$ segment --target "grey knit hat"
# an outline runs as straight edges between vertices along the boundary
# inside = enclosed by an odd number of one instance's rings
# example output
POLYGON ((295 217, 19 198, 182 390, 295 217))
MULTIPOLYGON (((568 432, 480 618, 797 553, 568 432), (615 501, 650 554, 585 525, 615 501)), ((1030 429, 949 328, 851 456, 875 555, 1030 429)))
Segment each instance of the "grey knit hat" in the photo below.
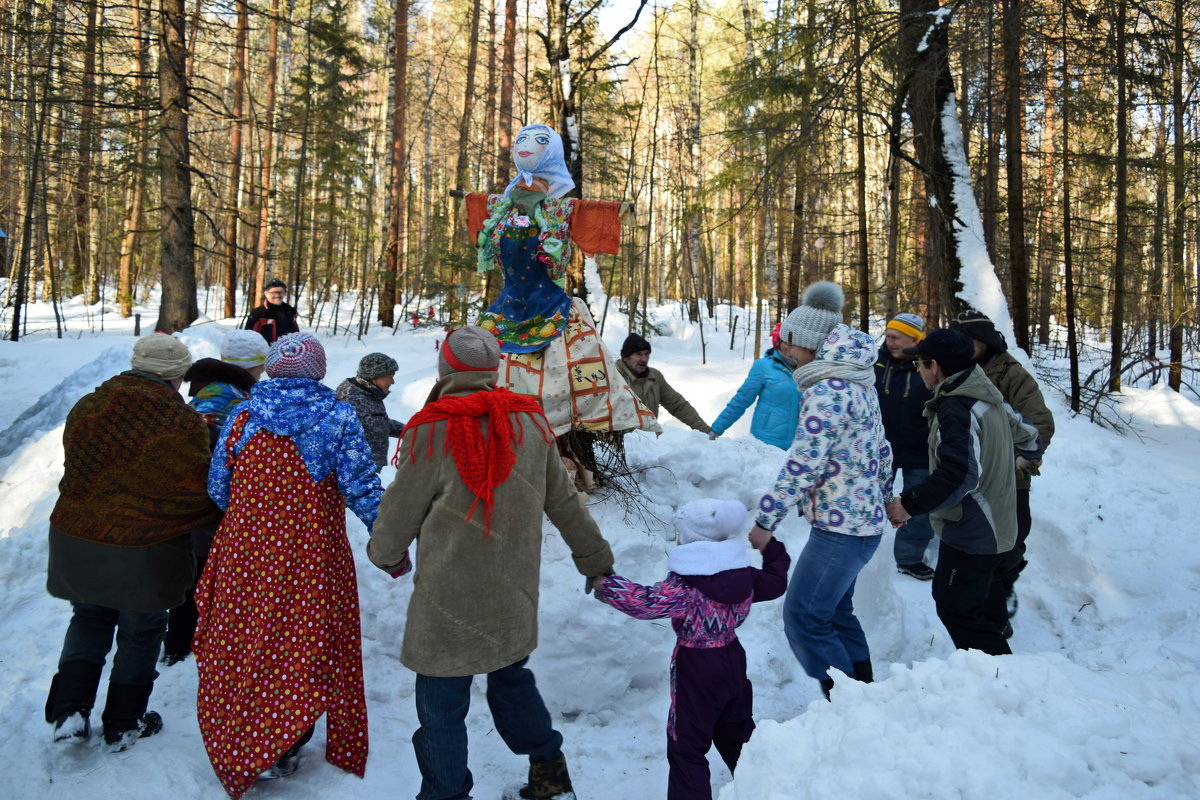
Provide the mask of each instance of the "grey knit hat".
POLYGON ((454 372, 495 370, 499 367, 500 352, 499 345, 494 335, 484 329, 473 326, 465 326, 450 333, 439 350, 438 369, 439 378, 454 372))
POLYGON ((166 380, 181 379, 193 362, 188 347, 174 337, 163 333, 152 333, 140 339, 134 346, 131 361, 131 369, 155 375, 166 380))
POLYGON ((779 335, 782 342, 816 351, 835 326, 843 321, 842 308, 844 304, 844 295, 842 289, 835 283, 828 281, 820 281, 809 286, 803 294, 801 306, 791 311, 781 325, 779 335))
POLYGON ((357 378, 368 381, 389 375, 394 375, 398 370, 398 363, 391 357, 383 353, 375 352, 365 356, 360 360, 357 370, 357 378))

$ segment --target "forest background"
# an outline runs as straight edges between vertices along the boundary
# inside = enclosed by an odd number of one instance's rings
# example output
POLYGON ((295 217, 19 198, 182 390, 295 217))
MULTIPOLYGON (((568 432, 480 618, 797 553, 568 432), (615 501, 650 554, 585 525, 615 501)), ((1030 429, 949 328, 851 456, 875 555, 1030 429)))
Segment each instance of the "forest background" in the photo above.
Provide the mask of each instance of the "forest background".
MULTIPOLYGON (((683 0, 671 4, 631 0, 396 0, 392 5, 360 0, 0 0, 0 298, 10 339, 22 337, 24 302, 114 297, 123 316, 161 286, 158 330, 179 331, 201 316, 238 317, 259 299, 264 279, 279 276, 309 318, 348 295, 358 297, 356 326, 407 324, 412 313, 442 324, 471 319, 494 297, 500 276, 477 273, 456 190, 501 191, 511 176, 511 138, 525 122, 547 122, 562 133, 578 196, 635 203, 620 252, 599 262, 607 292, 645 333, 648 304, 677 299, 694 321, 724 305, 752 310, 740 324, 763 336, 813 279, 833 279, 846 287, 850 317, 864 329, 898 311, 916 311, 937 327, 963 308, 964 235, 974 235, 1004 290, 1018 347, 1066 348, 1072 408, 1149 376, 1195 394, 1196 308, 1200 295, 1200 230, 1195 212, 1200 169, 1200 5, 1184 0, 1008 0, 940 5, 934 0, 683 0), (1104 347, 1106 367, 1082 375, 1081 348, 1104 347), (223 287, 218 308, 199 308, 197 299, 209 287, 223 287)), ((569 286, 583 294, 582 261, 576 259, 569 286)))

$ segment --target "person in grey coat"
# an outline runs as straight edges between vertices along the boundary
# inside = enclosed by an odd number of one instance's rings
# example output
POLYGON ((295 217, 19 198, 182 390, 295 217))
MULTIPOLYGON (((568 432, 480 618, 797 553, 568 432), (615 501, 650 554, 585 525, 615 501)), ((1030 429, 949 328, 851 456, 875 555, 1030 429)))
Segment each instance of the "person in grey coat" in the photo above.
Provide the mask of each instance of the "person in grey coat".
POLYGON ((68 415, 63 434, 64 468, 57 501, 49 520, 47 589, 52 596, 71 602, 72 614, 46 704, 46 720, 54 726, 54 741, 81 742, 90 738, 90 717, 107 657, 116 639, 102 719, 104 744, 117 753, 162 729, 162 718, 146 708, 157 674, 155 666, 167 624, 168 610, 181 604, 196 572, 191 533, 217 520, 220 512, 208 495, 206 482, 211 458, 205 419, 185 404, 178 390, 192 359, 185 345, 169 335, 157 333, 141 338, 133 349, 132 369, 110 379, 77 402, 68 415))
POLYGON ((383 402, 395 381, 398 364, 395 360, 383 353, 371 353, 361 358, 355 377, 344 380, 336 389, 336 398, 351 405, 359 419, 371 449, 372 457, 378 472, 386 465, 389 438, 400 438, 405 423, 390 419, 383 402))

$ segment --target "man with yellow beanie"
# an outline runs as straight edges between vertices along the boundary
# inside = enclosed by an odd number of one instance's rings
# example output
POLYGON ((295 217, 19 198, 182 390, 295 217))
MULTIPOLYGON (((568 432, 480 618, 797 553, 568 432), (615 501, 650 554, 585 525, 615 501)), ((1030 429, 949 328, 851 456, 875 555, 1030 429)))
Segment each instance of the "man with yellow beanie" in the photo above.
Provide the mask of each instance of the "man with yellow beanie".
MULTIPOLYGON (((932 396, 917 371, 915 356, 904 354, 903 349, 914 347, 924 338, 924 319, 915 313, 898 313, 886 325, 884 342, 875 365, 876 385, 886 438, 892 447, 894 471, 902 473, 904 487, 916 486, 928 477, 928 423, 924 415, 924 405, 932 396)), ((934 533, 928 515, 920 514, 896 531, 893 550, 898 572, 923 581, 932 580, 934 572, 925 561, 925 553, 934 533)))

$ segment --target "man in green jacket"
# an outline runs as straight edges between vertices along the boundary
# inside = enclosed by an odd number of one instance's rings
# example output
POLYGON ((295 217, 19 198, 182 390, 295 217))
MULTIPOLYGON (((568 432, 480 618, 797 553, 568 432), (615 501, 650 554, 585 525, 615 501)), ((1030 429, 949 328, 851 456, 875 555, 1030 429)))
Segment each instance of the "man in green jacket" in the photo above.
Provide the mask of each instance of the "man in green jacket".
MULTIPOLYGON (((1008 351, 1007 342, 988 317, 973 308, 959 314, 948 326, 966 335, 972 340, 974 348, 974 362, 982 367, 985 374, 1000 392, 1007 404, 1038 429, 1043 449, 1048 446, 1054 433, 1054 421, 1036 380, 1008 351)), ((1032 524, 1030 501, 1031 476, 1040 474, 1041 460, 1030 462, 1015 455, 1017 491, 1016 498, 1018 533, 1014 548, 1004 555, 997 567, 996 578, 1002 585, 1005 607, 997 605, 988 611, 1008 636, 1012 633, 1010 620, 1017 613, 1018 603, 1014 585, 1026 565, 1026 543, 1032 524)))
POLYGON ((648 366, 651 350, 649 342, 636 333, 630 333, 621 347, 621 359, 617 364, 618 369, 636 395, 657 418, 660 405, 682 422, 695 430, 711 434, 711 428, 685 398, 670 386, 660 371, 648 366))
POLYGON ((1015 477, 1011 465, 1014 449, 1030 460, 1041 456, 1036 429, 1010 409, 978 365, 972 363, 972 341, 954 330, 937 330, 904 353, 917 356, 921 378, 934 395, 924 408, 929 425, 930 475, 922 482, 906 489, 886 507, 889 520, 898 528, 916 514, 927 513, 941 542, 932 586, 937 612, 957 649, 978 649, 991 655, 1010 654, 1006 637, 987 611, 1000 586, 992 580, 996 566, 1016 542, 1015 477))
POLYGON ((420 726, 412 738, 422 778, 420 800, 467 797, 474 783, 467 761, 466 718, 474 675, 487 674, 488 700, 496 729, 513 753, 530 756, 528 784, 510 797, 541 800, 574 798, 562 748, 563 737, 555 729, 526 661, 536 646, 543 515, 559 530, 589 588, 613 568, 612 552, 563 467, 550 426, 536 401, 497 386, 500 350, 494 336, 479 327, 463 327, 448 336, 439 352, 439 376, 425 405, 405 426, 395 480, 383 495, 367 552, 372 563, 398 578, 411 568, 407 548, 417 542, 414 587, 405 623, 400 661, 416 673, 415 698, 420 726))

